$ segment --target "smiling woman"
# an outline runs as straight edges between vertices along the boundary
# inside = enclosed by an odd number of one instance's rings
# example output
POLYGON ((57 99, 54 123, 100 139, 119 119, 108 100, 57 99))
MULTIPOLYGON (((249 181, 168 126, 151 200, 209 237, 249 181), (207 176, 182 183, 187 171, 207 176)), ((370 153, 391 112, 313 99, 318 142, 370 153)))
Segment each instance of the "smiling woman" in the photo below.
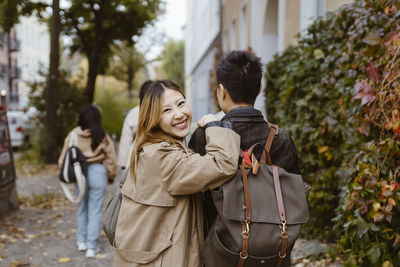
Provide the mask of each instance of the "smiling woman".
POLYGON ((237 169, 240 137, 234 132, 215 121, 207 127, 207 123, 216 120, 216 116, 207 116, 203 119, 206 129, 207 142, 206 155, 201 156, 185 147, 183 140, 189 133, 192 114, 191 109, 179 87, 169 80, 153 81, 149 87, 140 106, 139 122, 132 157, 130 174, 121 190, 122 200, 115 235, 114 244, 116 248, 116 253, 114 259, 114 266, 129 266, 133 267, 158 266, 164 267, 173 266, 184 266, 201 267, 200 251, 203 241, 202 210, 201 206, 202 198, 198 193, 218 186, 230 179, 237 169))

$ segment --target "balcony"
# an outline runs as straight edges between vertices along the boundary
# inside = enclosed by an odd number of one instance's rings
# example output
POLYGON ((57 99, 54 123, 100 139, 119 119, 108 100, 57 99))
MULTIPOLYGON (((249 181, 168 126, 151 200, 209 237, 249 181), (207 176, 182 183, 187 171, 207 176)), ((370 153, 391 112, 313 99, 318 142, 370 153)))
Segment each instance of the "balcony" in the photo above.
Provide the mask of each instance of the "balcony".
POLYGON ((8 76, 7 75, 8 71, 7 66, 6 64, 1 64, 0 62, 0 78, 4 78, 8 76))
POLYGON ((21 75, 21 69, 17 67, 12 67, 11 72, 11 79, 20 79, 21 75))
POLYGON ((6 46, 6 35, 4 33, 0 32, 0 47, 2 48, 6 46))
MULTIPOLYGON (((22 78, 21 77, 21 69, 18 67, 13 66, 11 69, 11 77, 9 77, 13 80, 22 78)), ((4 78, 8 77, 8 66, 9 65, 0 63, 0 78, 4 78)))
POLYGON ((17 103, 18 105, 19 101, 19 94, 14 93, 10 95, 9 101, 12 103, 17 103))

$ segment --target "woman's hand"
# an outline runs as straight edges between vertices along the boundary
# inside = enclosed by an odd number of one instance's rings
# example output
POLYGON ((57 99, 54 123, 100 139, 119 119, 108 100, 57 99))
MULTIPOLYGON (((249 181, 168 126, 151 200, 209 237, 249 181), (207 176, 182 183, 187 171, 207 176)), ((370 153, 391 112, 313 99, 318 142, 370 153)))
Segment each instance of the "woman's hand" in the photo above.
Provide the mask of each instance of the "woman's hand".
POLYGON ((220 120, 216 115, 210 114, 206 114, 208 115, 204 115, 197 123, 198 126, 201 127, 205 127, 206 124, 212 121, 218 121, 220 120))

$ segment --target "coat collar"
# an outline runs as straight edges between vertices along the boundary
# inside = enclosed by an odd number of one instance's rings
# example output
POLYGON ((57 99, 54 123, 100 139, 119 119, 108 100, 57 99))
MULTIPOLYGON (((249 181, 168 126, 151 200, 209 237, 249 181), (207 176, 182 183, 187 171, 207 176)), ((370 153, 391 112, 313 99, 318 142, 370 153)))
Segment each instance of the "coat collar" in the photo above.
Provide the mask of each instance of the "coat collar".
POLYGON ((220 120, 224 120, 231 121, 241 120, 245 118, 252 121, 265 121, 264 117, 260 111, 254 108, 250 107, 239 107, 231 110, 220 120))

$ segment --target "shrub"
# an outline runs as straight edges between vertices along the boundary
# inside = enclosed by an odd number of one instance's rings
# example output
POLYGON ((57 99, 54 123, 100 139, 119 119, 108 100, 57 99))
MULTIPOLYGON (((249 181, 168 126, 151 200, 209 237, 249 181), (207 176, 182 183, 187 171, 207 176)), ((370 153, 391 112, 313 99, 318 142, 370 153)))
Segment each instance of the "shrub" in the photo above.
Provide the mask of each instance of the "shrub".
MULTIPOLYGON (((59 105, 57 111, 57 124, 56 139, 59 149, 61 150, 64 140, 69 131, 76 127, 78 117, 80 109, 86 100, 83 94, 83 89, 78 86, 77 82, 70 82, 70 74, 66 71, 60 71, 59 82, 58 97, 59 105)), ((45 142, 44 134, 45 130, 46 110, 46 95, 47 85, 46 80, 47 74, 42 71, 39 74, 41 80, 30 83, 31 90, 29 96, 29 105, 38 111, 37 121, 37 125, 40 129, 40 136, 39 140, 42 153, 44 147, 43 142, 45 142)))
POLYGON ((400 33, 385 41, 377 38, 377 46, 386 50, 385 55, 374 64, 368 63, 366 70, 367 78, 359 81, 354 85, 356 102, 363 108, 359 114, 358 124, 364 128, 363 133, 371 136, 372 140, 361 145, 358 152, 348 165, 349 177, 343 191, 343 195, 336 220, 336 229, 338 236, 338 244, 345 254, 347 266, 400 266, 400 148, 400 33))
MULTIPOLYGON (((379 140, 380 134, 379 127, 371 127, 371 123, 364 116, 365 107, 354 101, 354 85, 361 86, 360 81, 367 79, 368 70, 382 58, 386 50, 382 43, 391 39, 399 28, 400 22, 399 16, 400 2, 393 0, 359 0, 354 3, 343 7, 337 11, 317 20, 308 29, 304 36, 299 37, 298 45, 289 47, 280 55, 275 55, 274 60, 267 65, 265 94, 266 98, 266 111, 269 120, 288 130, 291 134, 299 151, 301 166, 305 180, 313 186, 309 196, 309 202, 311 215, 310 222, 304 229, 305 234, 314 237, 333 240, 335 236, 333 229, 335 212, 341 197, 345 200, 348 195, 345 190, 347 183, 346 177, 352 177, 354 171, 348 168, 348 163, 359 153, 364 144, 372 140, 379 140)), ((346 221, 345 215, 336 221, 346 221)), ((344 237, 349 242, 353 241, 349 237, 344 237)), ((344 211, 338 208, 339 213, 344 211)))

